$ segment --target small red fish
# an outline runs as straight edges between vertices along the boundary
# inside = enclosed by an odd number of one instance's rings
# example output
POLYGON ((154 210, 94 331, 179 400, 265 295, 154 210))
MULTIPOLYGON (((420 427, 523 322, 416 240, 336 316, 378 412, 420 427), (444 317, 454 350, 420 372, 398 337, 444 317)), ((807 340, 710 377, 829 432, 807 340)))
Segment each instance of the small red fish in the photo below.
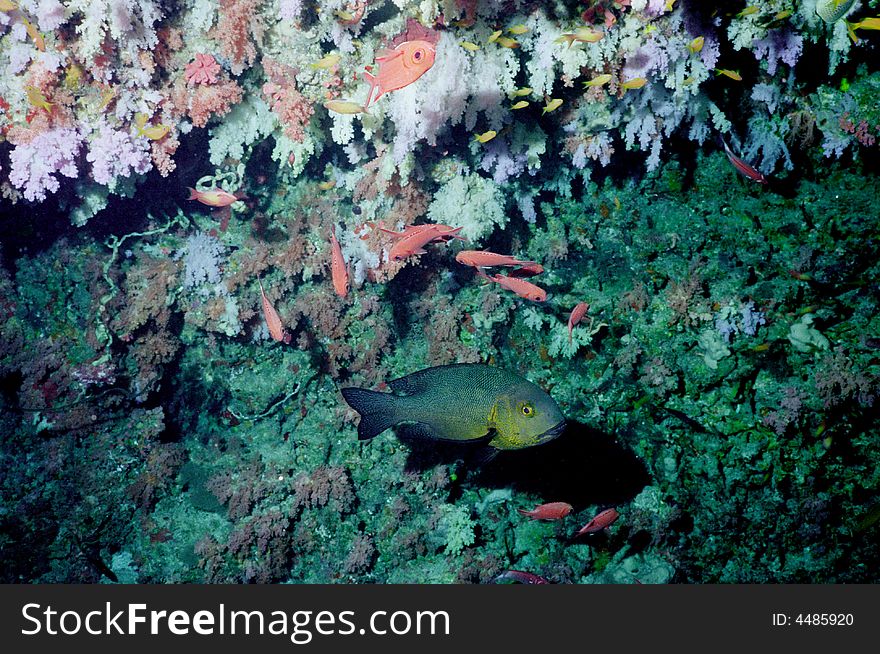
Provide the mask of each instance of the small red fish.
POLYGON ((215 207, 226 207, 234 203, 239 199, 233 194, 221 189, 212 189, 208 191, 198 191, 194 188, 188 187, 190 194, 187 200, 196 200, 208 206, 215 207))
POLYGON ((365 107, 368 107, 385 93, 403 88, 414 82, 433 66, 435 57, 435 48, 432 43, 422 40, 402 42, 392 50, 383 51, 375 58, 378 65, 378 72, 374 75, 369 72, 364 72, 364 79, 370 83, 370 89, 365 107))
POLYGON ((277 312, 269 301, 262 286, 261 281, 258 280, 262 298, 262 307, 266 323, 271 336, 276 342, 285 341, 285 331, 280 318, 277 312))
POLYGON ((546 291, 538 286, 522 279, 497 274, 493 276, 488 276, 489 279, 497 283, 504 288, 513 292, 519 296, 525 299, 536 302, 544 302, 547 297, 546 291))
POLYGON ((571 512, 572 508, 570 504, 563 502, 553 502, 540 505, 529 511, 522 509, 518 509, 519 513, 534 520, 560 520, 564 518, 571 512))
POLYGON ((591 533, 599 532, 613 524, 620 515, 614 508, 609 508, 599 513, 583 527, 577 532, 576 536, 579 536, 591 533))
POLYGON ((569 343, 572 343, 572 335, 573 327, 581 321, 589 309, 589 304, 585 302, 579 302, 571 312, 568 322, 568 329, 569 343))
POLYGON ((446 240, 444 237, 454 238, 462 228, 456 228, 451 231, 443 231, 447 226, 430 224, 424 228, 412 231, 404 236, 398 239, 392 247, 389 256, 392 261, 400 261, 411 256, 425 253, 424 246, 437 240, 446 240))
POLYGON ((732 152, 723 139, 722 144, 726 155, 731 163, 739 173, 752 180, 762 184, 768 184, 767 178, 759 171, 739 157, 732 152))
POLYGON ((548 580, 535 574, 523 571, 513 570, 506 570, 495 577, 493 581, 497 583, 500 581, 511 581, 523 584, 532 585, 542 585, 551 583, 548 580))
POLYGON ((331 232, 331 270, 332 280, 335 292, 342 298, 346 297, 350 289, 350 282, 348 269, 339 243, 335 236, 335 227, 331 232))
POLYGON ((432 242, 448 242, 449 240, 456 239, 465 241, 468 240, 457 234, 462 228, 457 228, 447 225, 431 223, 426 224, 405 226, 403 232, 396 232, 380 226, 379 230, 397 240, 418 233, 427 229, 436 229, 439 233, 432 242))
POLYGON ((539 265, 534 262, 528 262, 522 261, 511 255, 500 254, 489 251, 462 250, 456 255, 456 259, 459 263, 477 268, 496 266, 507 266, 512 267, 516 266, 539 265))
POLYGON ((541 264, 534 262, 521 262, 523 266, 512 270, 508 274, 512 277, 518 277, 520 278, 536 276, 544 272, 544 268, 541 264))

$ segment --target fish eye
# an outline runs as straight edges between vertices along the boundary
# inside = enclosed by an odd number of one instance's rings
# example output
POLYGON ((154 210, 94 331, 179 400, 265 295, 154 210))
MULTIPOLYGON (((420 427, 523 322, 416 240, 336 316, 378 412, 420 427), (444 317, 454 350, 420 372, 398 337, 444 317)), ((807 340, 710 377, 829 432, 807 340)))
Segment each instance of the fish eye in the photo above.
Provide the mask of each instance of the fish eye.
POLYGON ((534 414, 534 409, 531 404, 526 403, 521 404, 521 411, 524 416, 530 416, 534 414))
POLYGON ((421 59, 422 55, 422 51, 420 50, 416 50, 413 55, 415 59, 417 61, 421 59))

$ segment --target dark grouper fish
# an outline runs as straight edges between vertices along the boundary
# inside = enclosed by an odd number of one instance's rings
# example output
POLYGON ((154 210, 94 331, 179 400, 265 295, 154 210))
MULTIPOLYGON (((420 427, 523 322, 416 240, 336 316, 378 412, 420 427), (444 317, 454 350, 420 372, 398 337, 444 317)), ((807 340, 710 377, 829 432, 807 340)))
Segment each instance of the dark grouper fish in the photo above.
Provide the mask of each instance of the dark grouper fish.
POLYGON ((565 419, 555 401, 537 385, 511 372, 481 364, 458 364, 429 368, 390 382, 391 394, 351 387, 340 390, 346 402, 361 415, 358 431, 360 440, 372 438, 391 427, 406 424, 408 433, 419 436, 444 440, 469 441, 490 437, 489 445, 500 450, 520 449, 544 443, 558 436, 565 426, 565 419))

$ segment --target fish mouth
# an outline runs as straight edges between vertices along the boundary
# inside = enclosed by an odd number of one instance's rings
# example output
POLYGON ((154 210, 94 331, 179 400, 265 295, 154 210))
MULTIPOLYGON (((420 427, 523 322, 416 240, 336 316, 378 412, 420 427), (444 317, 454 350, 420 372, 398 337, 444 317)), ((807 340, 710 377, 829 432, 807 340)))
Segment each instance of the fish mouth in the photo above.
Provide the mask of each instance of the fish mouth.
POLYGON ((553 439, 559 436, 564 430, 566 426, 566 420, 563 420, 558 423, 557 424, 541 434, 539 437, 542 443, 553 439))

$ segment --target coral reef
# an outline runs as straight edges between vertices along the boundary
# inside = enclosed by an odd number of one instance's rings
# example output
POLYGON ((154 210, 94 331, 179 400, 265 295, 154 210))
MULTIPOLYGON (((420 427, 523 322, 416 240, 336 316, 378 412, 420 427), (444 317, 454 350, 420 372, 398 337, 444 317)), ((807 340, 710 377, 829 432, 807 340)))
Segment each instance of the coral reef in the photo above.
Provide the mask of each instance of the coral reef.
POLYGON ((876 582, 880 460, 875 402, 880 391, 877 196, 880 126, 879 36, 859 22, 880 12, 880 3, 764 0, 750 4, 665 0, 554 1, 258 0, 18 0, 0 13, 0 451, 0 554, 4 582, 490 582, 506 569, 528 571, 555 583, 781 582, 876 582), (552 443, 486 460, 477 449, 390 433, 358 443, 355 416, 337 392, 343 384, 385 389, 389 381, 428 366, 480 361, 518 372, 551 393, 570 423, 552 443), (522 263, 505 281, 513 290, 525 274, 549 296, 534 303, 454 259, 463 248, 508 253, 522 263), (558 500, 575 508, 560 522, 532 521, 516 510, 558 500), (451 226, 403 257, 394 248, 426 222, 451 226), (579 527, 610 506, 621 516, 605 529, 575 537, 579 527), (283 325, 283 337, 273 335, 264 316, 268 304, 283 325), (581 301, 590 305, 579 324, 568 327, 569 313, 581 301), (344 265, 332 265, 330 233, 338 237, 344 265), (407 56, 417 75, 394 68, 407 56), (352 290, 337 293, 343 273, 352 290))

